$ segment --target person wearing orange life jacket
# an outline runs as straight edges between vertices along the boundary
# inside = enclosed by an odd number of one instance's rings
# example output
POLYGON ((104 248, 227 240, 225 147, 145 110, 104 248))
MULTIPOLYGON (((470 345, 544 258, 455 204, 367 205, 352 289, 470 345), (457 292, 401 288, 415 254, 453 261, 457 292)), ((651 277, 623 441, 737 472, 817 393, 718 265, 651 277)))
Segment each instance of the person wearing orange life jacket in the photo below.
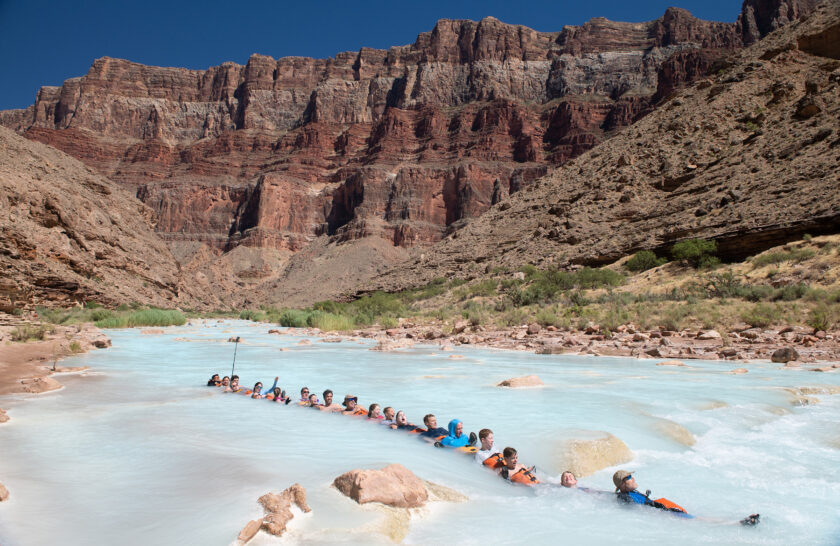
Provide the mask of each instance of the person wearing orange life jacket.
POLYGON ((224 392, 238 392, 242 389, 239 384, 239 378, 236 374, 231 378, 229 386, 224 389, 224 392))
POLYGON ((499 474, 504 478, 512 482, 530 486, 531 485, 540 484, 539 480, 533 475, 534 467, 528 468, 518 462, 518 453, 513 447, 506 447, 502 452, 504 459, 504 464, 499 470, 499 474))
POLYGON ((411 431, 418 427, 413 424, 408 422, 406 415, 404 411, 400 410, 397 413, 394 419, 394 424, 390 425, 392 429, 407 430, 411 431))
POLYGON ((345 397, 343 404, 344 408, 342 413, 348 415, 367 415, 367 410, 362 407, 357 405, 358 399, 357 397, 348 394, 345 397))
POLYGON ((426 427, 426 431, 418 433, 420 437, 429 441, 435 441, 442 437, 446 437, 448 434, 448 430, 437 426, 436 416, 433 414, 427 414, 423 420, 426 427))

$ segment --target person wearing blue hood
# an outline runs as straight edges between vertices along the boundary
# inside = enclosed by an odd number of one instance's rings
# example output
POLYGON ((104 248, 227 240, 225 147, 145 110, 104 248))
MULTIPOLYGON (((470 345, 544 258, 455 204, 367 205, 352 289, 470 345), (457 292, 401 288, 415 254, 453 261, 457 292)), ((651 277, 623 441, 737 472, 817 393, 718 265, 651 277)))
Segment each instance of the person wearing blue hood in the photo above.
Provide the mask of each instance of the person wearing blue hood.
POLYGON ((459 419, 454 419, 449 422, 448 429, 449 435, 434 444, 438 447, 463 447, 469 445, 474 445, 477 439, 475 433, 470 433, 469 438, 463 434, 463 424, 459 419))

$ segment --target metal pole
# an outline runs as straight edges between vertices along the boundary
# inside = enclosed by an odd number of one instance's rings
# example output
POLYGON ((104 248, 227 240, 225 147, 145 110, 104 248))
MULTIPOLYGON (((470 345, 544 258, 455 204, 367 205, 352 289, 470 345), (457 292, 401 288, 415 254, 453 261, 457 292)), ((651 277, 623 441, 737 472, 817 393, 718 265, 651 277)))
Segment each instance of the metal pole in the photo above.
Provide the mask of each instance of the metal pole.
POLYGON ((231 378, 233 377, 234 373, 235 365, 236 353, 238 348, 238 344, 240 340, 240 336, 237 336, 235 340, 235 349, 231 374, 231 378))

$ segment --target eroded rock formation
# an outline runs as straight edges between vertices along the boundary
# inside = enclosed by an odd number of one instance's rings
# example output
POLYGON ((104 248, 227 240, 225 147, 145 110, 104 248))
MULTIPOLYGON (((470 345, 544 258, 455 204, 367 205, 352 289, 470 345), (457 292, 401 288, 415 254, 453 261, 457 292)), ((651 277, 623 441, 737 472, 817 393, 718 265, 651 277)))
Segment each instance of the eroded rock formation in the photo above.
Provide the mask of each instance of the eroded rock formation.
POLYGON ((375 502, 398 508, 415 508, 424 505, 430 496, 423 482, 409 470, 400 464, 391 464, 379 470, 353 470, 339 476, 334 480, 333 485, 343 494, 361 504, 375 502))

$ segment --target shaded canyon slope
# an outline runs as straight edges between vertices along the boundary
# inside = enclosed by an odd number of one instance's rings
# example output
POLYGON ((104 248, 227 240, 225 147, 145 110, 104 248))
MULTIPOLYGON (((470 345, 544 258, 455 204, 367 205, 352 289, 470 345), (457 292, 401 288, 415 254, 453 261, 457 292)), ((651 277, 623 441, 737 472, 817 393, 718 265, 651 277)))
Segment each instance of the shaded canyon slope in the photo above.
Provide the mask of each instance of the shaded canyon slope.
POLYGON ((7 129, 0 128, 0 287, 0 307, 6 312, 33 305, 67 306, 92 300, 111 305, 133 302, 170 307, 180 303, 189 304, 193 299, 179 284, 179 268, 167 245, 155 234, 152 222, 154 212, 117 185, 75 159, 49 146, 27 140, 7 129))
POLYGON ((608 141, 563 166, 525 190, 496 205, 445 240, 375 282, 375 287, 392 290, 422 284, 440 275, 475 276, 495 266, 515 268, 527 263, 543 266, 600 265, 645 248, 665 253, 674 242, 695 237, 717 239, 723 258, 739 258, 804 235, 840 232, 840 5, 835 2, 822 5, 810 15, 775 32, 731 58, 728 67, 681 90, 651 114, 608 141))

